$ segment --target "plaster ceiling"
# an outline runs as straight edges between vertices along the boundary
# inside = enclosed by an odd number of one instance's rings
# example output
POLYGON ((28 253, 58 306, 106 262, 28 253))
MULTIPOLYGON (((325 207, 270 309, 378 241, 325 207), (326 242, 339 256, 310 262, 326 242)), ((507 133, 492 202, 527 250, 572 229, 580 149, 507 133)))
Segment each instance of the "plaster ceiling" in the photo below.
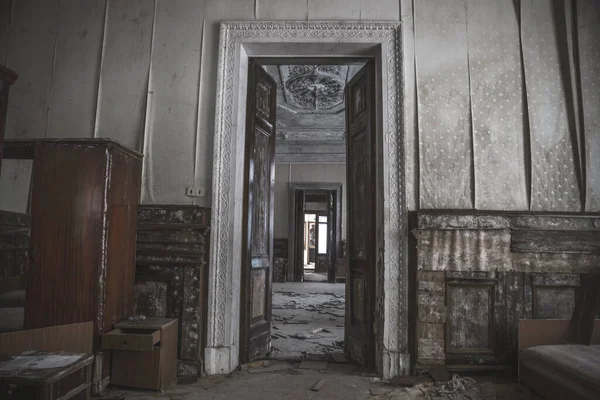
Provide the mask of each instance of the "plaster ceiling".
POLYGON ((345 107, 344 100, 344 89, 346 84, 354 75, 360 69, 361 65, 271 65, 265 66, 266 71, 274 78, 278 86, 277 100, 278 112, 278 120, 287 128, 305 128, 310 124, 315 128, 336 126, 343 129, 344 124, 343 113, 345 107), (296 115, 296 118, 288 118, 287 114, 296 115), (326 117, 340 114, 339 118, 326 117))
POLYGON ((339 106, 343 106, 344 100, 344 88, 349 76, 349 66, 345 65, 278 65, 279 75, 279 81, 283 94, 278 100, 279 105, 285 105, 298 112, 311 113, 336 113, 342 111, 339 106))
POLYGON ((317 162, 321 162, 335 160, 337 162, 345 160, 345 112, 344 90, 347 83, 363 66, 357 64, 339 65, 327 64, 323 65, 305 64, 307 65, 268 65, 263 67, 272 76, 277 84, 277 96, 276 129, 277 133, 276 160, 281 161, 298 162, 299 160, 317 162))

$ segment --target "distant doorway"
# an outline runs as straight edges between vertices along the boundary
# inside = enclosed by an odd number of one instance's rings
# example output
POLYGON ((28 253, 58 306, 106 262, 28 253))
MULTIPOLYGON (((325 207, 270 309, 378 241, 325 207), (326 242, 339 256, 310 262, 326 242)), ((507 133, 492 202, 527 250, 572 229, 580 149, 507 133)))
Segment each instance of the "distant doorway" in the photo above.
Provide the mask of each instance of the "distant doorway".
POLYGON ((335 283, 337 277, 345 276, 345 270, 338 269, 339 259, 342 255, 342 183, 307 183, 305 184, 290 184, 290 209, 295 211, 290 213, 289 232, 289 237, 291 241, 289 248, 289 260, 291 260, 287 278, 288 282, 322 282, 335 283))
MULTIPOLYGON (((335 237, 335 229, 333 221, 329 221, 327 209, 327 202, 315 203, 318 207, 313 207, 321 210, 309 210, 305 211, 304 216, 303 239, 304 237, 303 262, 303 281, 312 282, 326 282, 331 281, 329 270, 335 271, 336 262, 332 258, 333 250, 328 238, 335 237)), ((327 198, 327 193, 325 193, 325 198, 327 198)))

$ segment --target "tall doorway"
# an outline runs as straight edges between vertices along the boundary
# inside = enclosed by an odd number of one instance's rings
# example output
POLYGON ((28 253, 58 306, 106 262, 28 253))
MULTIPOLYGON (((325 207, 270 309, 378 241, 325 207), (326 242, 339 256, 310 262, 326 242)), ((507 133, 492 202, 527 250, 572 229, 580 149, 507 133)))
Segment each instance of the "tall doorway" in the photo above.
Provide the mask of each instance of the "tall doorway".
MULTIPOLYGON (((376 293, 373 300, 379 305, 373 313, 375 349, 372 355, 375 359, 376 371, 386 379, 410 373, 412 356, 409 317, 410 309, 408 264, 406 255, 407 237, 407 215, 405 211, 405 143, 403 131, 402 40, 400 23, 388 22, 233 21, 222 23, 219 48, 214 141, 214 163, 209 268, 207 345, 205 353, 205 370, 207 374, 220 374, 232 372, 243 360, 241 317, 245 304, 240 296, 243 265, 241 248, 245 221, 243 197, 244 187, 244 148, 247 138, 244 120, 247 115, 247 94, 249 57, 371 57, 375 60, 376 124, 376 157, 377 170, 373 193, 376 197, 377 229, 376 293)), ((361 350, 360 342, 349 349, 361 350)), ((348 286, 354 285, 347 276, 348 286)))
POLYGON ((312 358, 321 356, 326 359, 334 352, 338 359, 344 357, 364 367, 375 368, 375 336, 373 331, 376 265, 376 212, 375 71, 375 63, 368 59, 341 60, 321 59, 249 59, 246 128, 244 201, 245 205, 242 252, 240 342, 240 362, 247 362, 277 353, 305 354, 312 358), (338 227, 341 214, 336 201, 343 197, 334 190, 305 189, 295 191, 289 215, 293 215, 293 226, 287 239, 288 249, 293 248, 293 258, 286 262, 284 276, 293 275, 293 281, 277 282, 279 264, 274 256, 274 226, 289 220, 277 214, 276 178, 275 169, 287 163, 290 174, 297 164, 318 165, 324 172, 334 156, 340 156, 345 174, 348 209, 345 215, 349 253, 346 262, 338 261, 342 248, 338 227), (340 143, 334 143, 325 133, 337 129, 342 133, 340 143), (334 285, 325 292, 322 287, 311 286, 326 283, 334 285), (336 275, 343 276, 342 282, 336 283, 336 275), (323 164, 315 164, 320 156, 323 164), (338 264, 344 271, 336 272, 338 264), (350 284, 344 285, 347 276, 350 284))

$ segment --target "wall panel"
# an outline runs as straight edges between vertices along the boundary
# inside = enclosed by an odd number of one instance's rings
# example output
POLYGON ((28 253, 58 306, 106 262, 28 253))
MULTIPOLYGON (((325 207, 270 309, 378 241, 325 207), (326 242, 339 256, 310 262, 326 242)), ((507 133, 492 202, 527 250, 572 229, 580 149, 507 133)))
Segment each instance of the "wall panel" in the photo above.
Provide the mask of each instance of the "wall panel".
POLYGON ((413 2, 401 1, 403 64, 404 91, 403 95, 404 109, 405 153, 406 203, 408 210, 417 210, 419 202, 419 140, 417 130, 417 100, 416 85, 415 52, 413 6, 413 2))
POLYGON ((2 159, 2 168, 0 172, 0 210, 26 214, 28 213, 28 206, 31 187, 31 181, 33 164, 33 160, 6 159, 2 159))
POLYGON ((529 206, 527 190, 525 156, 525 137, 522 68, 520 54, 518 12, 511 1, 483 0, 467 0, 467 22, 471 101, 472 105, 473 141, 475 180, 475 208, 486 210, 527 210, 529 206))
POLYGON ((98 106, 96 117, 95 137, 108 137, 138 151, 142 150, 147 96, 155 0, 108 0, 102 60, 99 85, 98 106))
POLYGON ((381 0, 377 1, 367 0, 361 0, 360 5, 360 19, 366 21, 383 21, 385 20, 398 21, 400 17, 400 0, 381 0))
POLYGON ((577 5, 577 17, 579 52, 581 85, 583 104, 583 121, 585 136, 586 162, 585 166, 587 179, 585 211, 600 211, 600 74, 600 6, 596 0, 578 0, 577 5))
POLYGON ((7 66, 20 74, 19 80, 11 87, 7 114, 6 131, 6 138, 22 138, 45 137, 46 133, 47 114, 50 103, 50 94, 56 33, 59 17, 59 11, 58 0, 23 0, 13 2, 13 14, 7 66))
POLYGON ((146 123, 146 131, 144 149, 144 176, 142 196, 142 204, 192 204, 192 198, 185 196, 186 187, 192 185, 197 127, 198 85, 202 37, 202 19, 205 5, 202 1, 188 0, 177 0, 157 3, 155 18, 146 123))
POLYGON ((308 20, 357 20, 361 19, 361 4, 362 0, 307 0, 308 4, 308 20))
POLYGON ((420 168, 420 208, 429 208, 464 209, 473 207, 472 196, 472 163, 469 82, 467 60, 466 17, 464 3, 458 0, 452 0, 444 2, 428 2, 420 1, 415 4, 415 49, 417 72, 418 112, 420 168))
POLYGON ((416 243, 411 251, 416 255, 417 352, 418 364, 430 366, 442 364, 477 365, 479 369, 489 365, 515 365, 518 354, 518 321, 522 319, 570 319, 582 273, 588 273, 599 265, 600 251, 597 246, 600 227, 594 227, 596 217, 592 215, 553 216, 534 214, 525 217, 520 213, 445 212, 437 210, 419 212, 409 230, 416 233, 416 243))
POLYGON ((200 102, 198 106, 198 133, 196 146, 195 169, 195 184, 207 188, 206 196, 195 201, 195 204, 205 206, 210 204, 212 179, 214 125, 215 115, 217 68, 220 22, 226 20, 253 20, 255 15, 255 0, 206 0, 206 6, 203 31, 200 85, 200 102))
POLYGON ((568 88, 570 78, 565 54, 561 52, 560 46, 562 38, 558 30, 557 23, 561 15, 558 9, 554 9, 554 2, 550 0, 529 0, 521 2, 521 31, 531 139, 531 209, 535 211, 581 211, 580 190, 578 176, 577 146, 572 137, 575 127, 574 121, 568 117, 574 112, 569 107, 567 96, 570 92, 568 88))
POLYGON ((256 20, 308 20, 308 5, 306 1, 290 0, 256 0, 257 4, 256 9, 256 20))
POLYGON ((10 31, 11 27, 12 0, 0 0, 0 64, 6 65, 9 48, 10 31))
POLYGON ((106 5, 106 0, 60 0, 60 13, 54 58, 50 104, 46 137, 54 138, 83 137, 93 137, 97 99, 97 89, 101 55, 106 5))
POLYGON ((284 19, 299 20, 403 20, 404 116, 406 153, 407 203, 410 209, 427 208, 526 210, 530 200, 534 211, 580 211, 585 196, 585 211, 600 211, 600 138, 600 97, 599 8, 594 0, 575 1, 575 44, 566 43, 570 17, 564 15, 565 6, 549 0, 523 0, 517 10, 513 1, 450 0, 442 3, 417 0, 413 2, 352 0, 178 0, 174 1, 134 0, 105 0, 81 1, 0 0, 0 60, 21 75, 11 90, 6 137, 109 137, 146 152, 143 202, 209 205, 211 197, 214 123, 219 26, 222 20, 284 19), (573 116, 580 112, 584 121, 584 171, 579 171, 580 160, 573 116), (581 110, 575 110, 571 77, 577 71, 581 78, 581 110), (205 198, 185 197, 186 185, 205 188, 205 198), (574 48, 578 59, 569 59, 574 48), (519 32, 518 12, 523 22, 519 32), (531 124, 531 152, 528 139, 531 124))
POLYGON ((289 180, 290 164, 276 164, 275 171, 274 205, 274 228, 273 237, 277 239, 288 237, 288 228, 289 216, 288 212, 289 208, 289 180))

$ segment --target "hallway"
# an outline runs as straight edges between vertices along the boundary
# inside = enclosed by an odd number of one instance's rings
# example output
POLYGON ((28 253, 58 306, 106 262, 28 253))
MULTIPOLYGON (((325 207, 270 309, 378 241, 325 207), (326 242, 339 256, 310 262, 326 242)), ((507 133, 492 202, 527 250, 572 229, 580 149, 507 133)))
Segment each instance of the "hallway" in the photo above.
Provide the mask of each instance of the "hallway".
POLYGON ((273 283, 272 321, 272 348, 271 358, 282 359, 306 359, 304 358, 331 360, 331 354, 343 354, 344 326, 345 298, 345 285, 316 282, 303 282, 301 283, 273 283))

